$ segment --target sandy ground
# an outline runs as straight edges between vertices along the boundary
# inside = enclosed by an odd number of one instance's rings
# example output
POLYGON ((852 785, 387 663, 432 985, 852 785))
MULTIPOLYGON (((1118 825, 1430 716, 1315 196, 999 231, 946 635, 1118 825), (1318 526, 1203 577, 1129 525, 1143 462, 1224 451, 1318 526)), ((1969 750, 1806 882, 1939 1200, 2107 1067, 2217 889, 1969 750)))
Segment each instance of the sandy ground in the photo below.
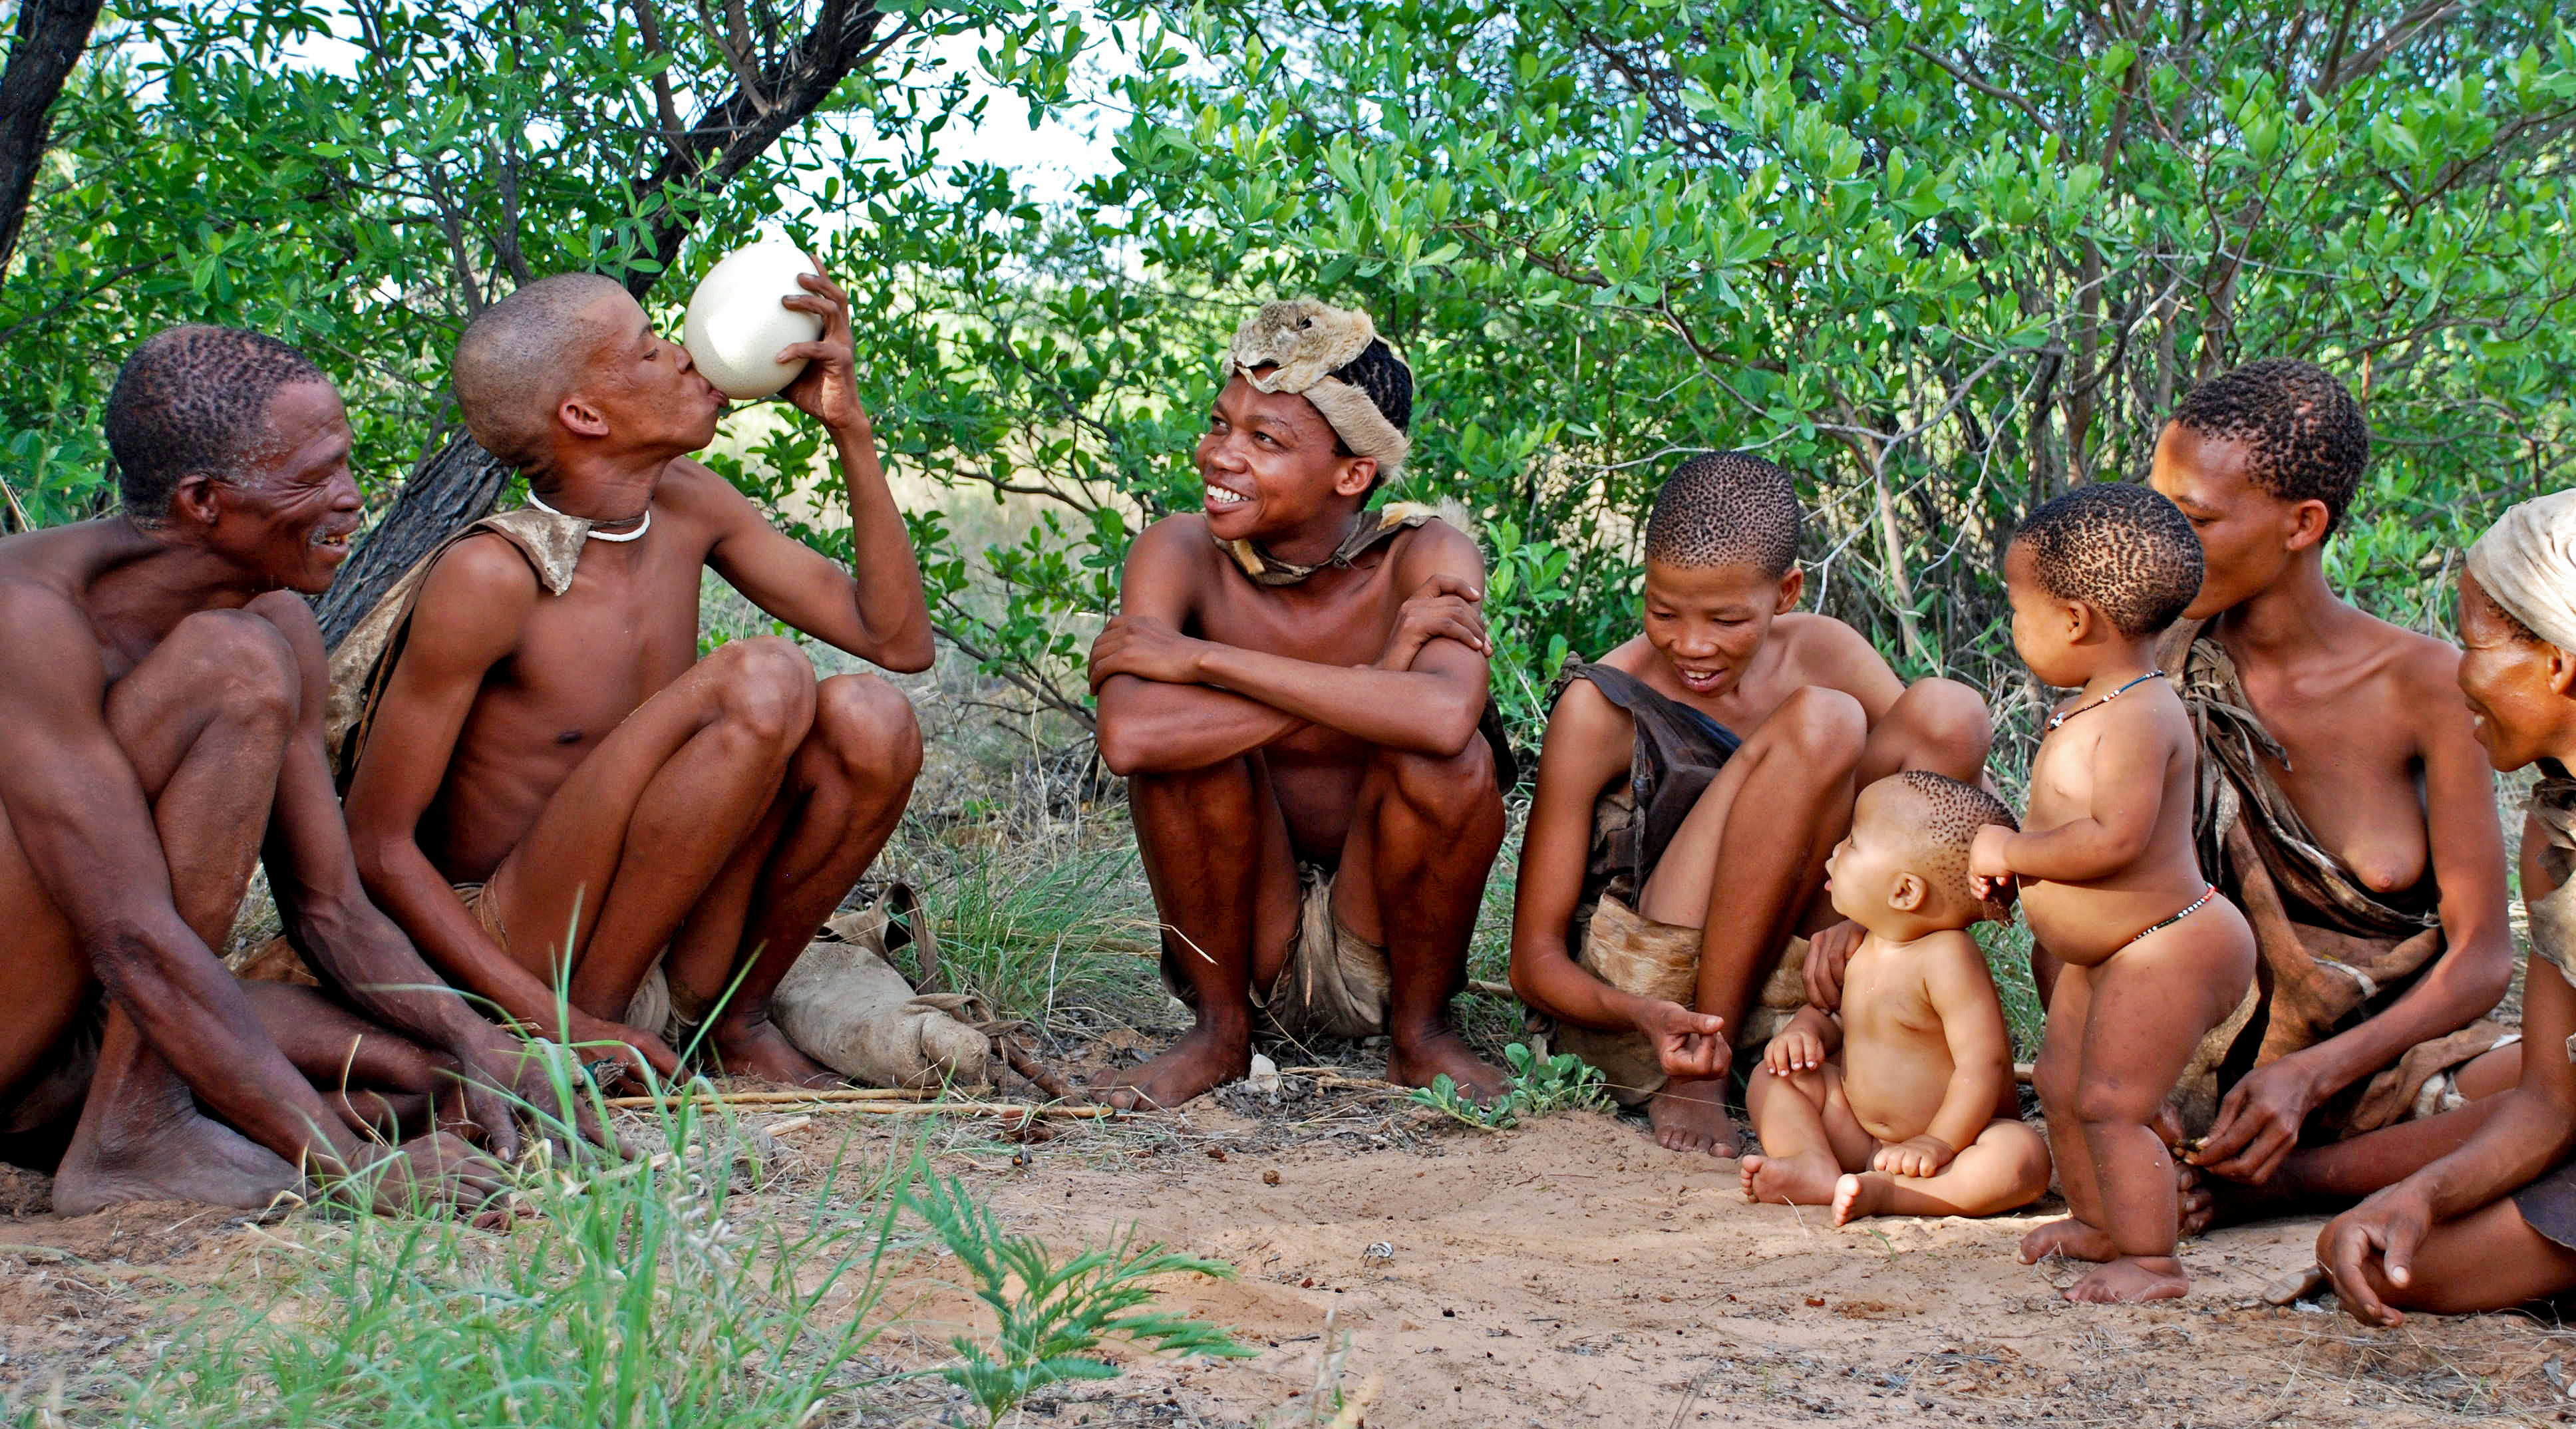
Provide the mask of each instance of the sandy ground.
MULTIPOLYGON (((2549 1320, 2518 1316, 2419 1321, 2383 1335, 2312 1306, 2272 1310, 2256 1300, 2265 1284, 2309 1262, 2315 1219, 2223 1231, 2186 1249, 2195 1291, 2186 1301, 2141 1309, 2072 1307, 2055 1296, 2078 1267, 2018 1264, 2012 1248, 2037 1217, 1878 1221, 1834 1231, 1815 1212, 1744 1204, 1733 1162, 1669 1154, 1611 1116, 1574 1113, 1507 1134, 1438 1132, 1424 1148, 1312 1146, 1276 1153, 1167 1151, 1122 1168, 1065 1165, 1046 1155, 994 1178, 988 1194, 1013 1224, 1061 1241, 1100 1240, 1131 1220, 1151 1235, 1239 1266, 1236 1283, 1174 1286, 1170 1299, 1238 1329, 1260 1357, 1217 1367, 1140 1367, 1207 1423, 1305 1423, 1319 1378, 1378 1425, 1536 1426, 1836 1423, 2196 1425, 2529 1422, 2569 1418, 2547 1372, 2576 1340, 2549 1320), (1338 1368, 1318 1363, 1348 1337, 1338 1368)), ((1259 1125, 1211 1111, 1190 1118, 1210 1145, 1259 1136, 1259 1125)), ((1065 1407, 1067 1422, 1122 1423, 1115 1410, 1065 1407)))
MULTIPOLYGON (((1127 1229, 1237 1266, 1236 1280, 1168 1282, 1165 1303, 1234 1328, 1256 1357, 1222 1363, 1126 1359, 1123 1379, 1041 1394, 1018 1424, 1530 1426, 1848 1423, 2137 1426, 2533 1423, 2576 1419, 2557 1387, 2576 1337, 2545 1315, 2416 1320, 2396 1332, 2366 1332, 2324 1306, 2261 1307, 2261 1287, 2307 1261, 2314 1219, 2224 1231, 2185 1248, 2195 1293, 2183 1302, 2138 1309, 2075 1308, 2055 1298, 2077 1267, 2018 1265, 2011 1248, 2034 1219, 1881 1221, 1838 1232, 1813 1212, 1744 1204, 1732 1162, 1669 1154, 1609 1115, 1568 1113, 1504 1134, 1455 1127, 1379 1095, 1344 1093, 1277 1110, 1243 1094, 1119 1126, 1073 1129, 1020 1151, 968 1134, 939 1159, 997 1209, 1008 1227, 1068 1248, 1111 1241, 1127 1229)), ((1 1387, 25 1397, 64 1367, 142 1351, 174 1291, 238 1268, 263 1233, 241 1216, 176 1205, 135 1205, 73 1221, 37 1213, 22 1177, 0 1187, 1 1387)), ((879 1346, 897 1364, 934 1365, 950 1333, 980 1328, 973 1306, 923 1257, 890 1299, 905 1319, 879 1346)), ((897 1130, 820 1115, 780 1124, 788 1170, 753 1199, 790 1212, 848 1135, 860 1152, 893 1153, 897 1130)), ((941 1423, 956 1405, 926 1389, 853 1423, 941 1423)))

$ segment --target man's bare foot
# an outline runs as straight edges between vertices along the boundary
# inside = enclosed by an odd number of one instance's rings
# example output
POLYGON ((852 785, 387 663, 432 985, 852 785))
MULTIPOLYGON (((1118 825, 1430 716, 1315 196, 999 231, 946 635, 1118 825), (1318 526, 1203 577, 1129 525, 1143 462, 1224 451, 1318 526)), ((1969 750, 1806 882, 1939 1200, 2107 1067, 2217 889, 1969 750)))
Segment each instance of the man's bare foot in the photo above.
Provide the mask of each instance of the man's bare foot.
POLYGON ((1834 1183, 1831 1220, 1834 1226, 1841 1227, 1856 1219, 1879 1215, 1884 1211, 1888 1182, 1884 1174, 1874 1173, 1844 1174, 1834 1183))
POLYGON ((1400 1085, 1429 1088, 1440 1074, 1450 1076, 1460 1092, 1480 1103, 1489 1103, 1503 1094, 1509 1083, 1502 1072, 1473 1055, 1456 1032, 1445 1028, 1435 1033, 1391 1045, 1387 1060, 1387 1079, 1400 1085))
POLYGON ((2023 1264, 2033 1264, 2051 1255, 2094 1262, 2107 1262, 2118 1258, 2118 1253, 2107 1232, 2069 1216, 2037 1226, 2026 1235, 2020 1247, 2019 1257, 2023 1264))
POLYGON ((1248 1032, 1229 1035, 1213 1032, 1202 1023, 1162 1054, 1117 1076, 1107 1087, 1093 1091, 1092 1100, 1119 1110, 1165 1109, 1178 1106, 1215 1087, 1244 1077, 1250 1071, 1250 1040, 1248 1032))
POLYGON ((2188 1279, 2176 1257, 2117 1257, 2093 1269, 2063 1292, 2065 1300, 2087 1303, 2140 1303, 2181 1297, 2188 1292, 2188 1279))
POLYGON ((1742 1189, 1748 1201, 1769 1204, 1820 1205, 1831 1200, 1839 1167, 1828 1157, 1774 1157, 1757 1154, 1744 1156, 1739 1166, 1742 1189))
POLYGON ((1653 1135, 1664 1148, 1687 1153, 1702 1152, 1722 1158, 1735 1157, 1739 1148, 1738 1130, 1724 1109, 1725 1079, 1675 1079, 1669 1080, 1649 1101, 1648 1118, 1653 1135))
POLYGON ((181 1200, 248 1210, 263 1209, 302 1180, 295 1167, 227 1127, 190 1111, 155 1119, 157 1124, 120 1126, 114 1133, 95 1135, 89 1118, 82 1122, 54 1175, 53 1202, 57 1214, 79 1217, 116 1203, 146 1200, 181 1200))
POLYGON ((847 1080, 797 1049, 775 1025, 765 1019, 748 1024, 720 1023, 710 1038, 727 1075, 756 1078, 793 1087, 823 1089, 848 1085, 847 1080))

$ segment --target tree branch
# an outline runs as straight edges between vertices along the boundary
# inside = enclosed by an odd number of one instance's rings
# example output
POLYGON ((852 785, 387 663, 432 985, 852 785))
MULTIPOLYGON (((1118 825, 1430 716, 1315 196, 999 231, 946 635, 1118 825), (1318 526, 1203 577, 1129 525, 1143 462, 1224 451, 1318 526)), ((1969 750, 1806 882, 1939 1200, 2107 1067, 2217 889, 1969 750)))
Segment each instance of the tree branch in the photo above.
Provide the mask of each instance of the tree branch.
POLYGON ((88 44, 103 0, 22 0, 16 19, 14 40, 5 70, 0 72, 0 282, 4 282, 8 265, 23 225, 26 208, 48 143, 51 107, 88 44))

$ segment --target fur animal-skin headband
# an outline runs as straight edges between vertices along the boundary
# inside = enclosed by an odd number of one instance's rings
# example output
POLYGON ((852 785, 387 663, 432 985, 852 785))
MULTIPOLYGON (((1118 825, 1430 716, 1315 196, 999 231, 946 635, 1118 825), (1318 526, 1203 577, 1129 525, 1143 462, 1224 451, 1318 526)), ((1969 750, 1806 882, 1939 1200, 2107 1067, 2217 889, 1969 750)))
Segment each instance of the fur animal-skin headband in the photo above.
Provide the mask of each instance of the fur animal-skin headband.
POLYGON ((1302 395, 1315 407, 1352 454, 1376 459, 1380 485, 1399 477, 1409 445, 1409 435, 1386 416, 1363 388, 1332 375, 1359 358, 1377 337, 1372 320, 1365 313, 1333 307, 1312 298, 1266 303, 1237 329, 1225 358, 1226 377, 1241 375, 1259 391, 1302 395), (1272 368, 1266 375, 1254 375, 1262 367, 1272 368))

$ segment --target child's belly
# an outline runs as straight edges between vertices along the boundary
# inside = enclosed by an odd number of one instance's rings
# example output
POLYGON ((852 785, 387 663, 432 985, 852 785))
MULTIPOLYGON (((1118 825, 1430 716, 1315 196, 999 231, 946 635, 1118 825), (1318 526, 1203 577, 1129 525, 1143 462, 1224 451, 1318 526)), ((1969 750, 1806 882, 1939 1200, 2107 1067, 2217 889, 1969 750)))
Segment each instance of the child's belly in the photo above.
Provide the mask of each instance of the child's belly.
POLYGON ((2037 944, 2062 962, 2089 967, 2099 964, 2153 926, 2192 905, 2209 887, 2194 868, 2187 876, 2146 879, 2136 887, 2113 887, 2032 881, 2020 885, 2019 905, 2037 944))
POLYGON ((1857 1122, 1874 1137, 1885 1143, 1903 1142, 1925 1133, 1940 1108, 1955 1068, 1937 1034, 1927 1040, 1909 1032, 1892 1039, 1870 1038, 1856 1045, 1848 1040, 1843 1050, 1845 1096, 1857 1122))

